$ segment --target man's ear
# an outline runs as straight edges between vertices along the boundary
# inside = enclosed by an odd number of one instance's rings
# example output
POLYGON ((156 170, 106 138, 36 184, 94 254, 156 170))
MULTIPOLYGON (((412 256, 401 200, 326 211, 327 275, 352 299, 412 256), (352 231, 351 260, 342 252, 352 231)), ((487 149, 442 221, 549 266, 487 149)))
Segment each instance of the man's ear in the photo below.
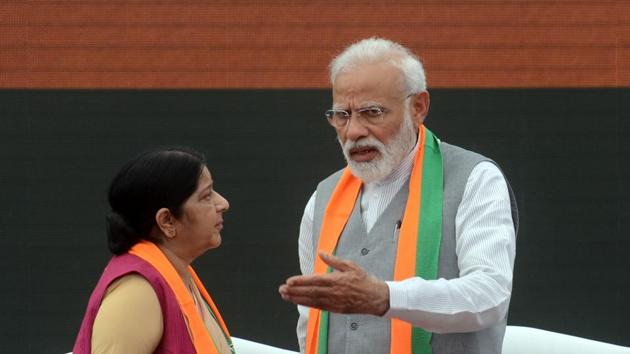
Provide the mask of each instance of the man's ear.
POLYGON ((155 217, 156 225, 161 231, 166 238, 167 239, 171 239, 177 236, 176 222, 175 218, 168 208, 161 208, 156 212, 155 217))
POLYGON ((430 100, 429 93, 426 91, 416 94, 412 99, 411 116, 415 126, 419 127, 423 123, 425 119, 428 114, 430 104, 430 100))

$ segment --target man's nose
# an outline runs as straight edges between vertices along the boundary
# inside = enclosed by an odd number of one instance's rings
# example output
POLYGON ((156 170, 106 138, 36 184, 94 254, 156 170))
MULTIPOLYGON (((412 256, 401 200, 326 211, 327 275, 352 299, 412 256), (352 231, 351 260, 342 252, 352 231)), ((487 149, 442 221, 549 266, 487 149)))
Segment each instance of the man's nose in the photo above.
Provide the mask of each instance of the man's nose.
POLYGON ((361 122, 357 114, 355 112, 349 120, 345 128, 345 133, 346 139, 353 140, 351 141, 356 141, 360 139, 369 135, 369 131, 365 125, 361 122))

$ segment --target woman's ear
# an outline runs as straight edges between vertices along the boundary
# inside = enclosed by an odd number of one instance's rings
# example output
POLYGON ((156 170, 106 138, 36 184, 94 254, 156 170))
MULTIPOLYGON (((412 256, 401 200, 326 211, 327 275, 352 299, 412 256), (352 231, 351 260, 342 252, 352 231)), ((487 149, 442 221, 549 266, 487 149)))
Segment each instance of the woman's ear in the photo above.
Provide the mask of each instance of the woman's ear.
POLYGON ((174 239, 177 235, 176 222, 175 218, 168 208, 162 208, 157 211, 155 216, 156 224, 163 234, 167 239, 174 239))

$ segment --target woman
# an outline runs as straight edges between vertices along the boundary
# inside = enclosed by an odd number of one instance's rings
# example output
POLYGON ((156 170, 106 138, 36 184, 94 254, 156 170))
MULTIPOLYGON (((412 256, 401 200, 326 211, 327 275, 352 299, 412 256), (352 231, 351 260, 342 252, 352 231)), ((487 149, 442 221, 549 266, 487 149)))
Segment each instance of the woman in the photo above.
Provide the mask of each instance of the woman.
POLYGON ((123 166, 110 185, 108 198, 112 211, 107 218, 107 233, 109 248, 114 255, 105 270, 92 294, 73 350, 74 354, 93 353, 233 353, 230 336, 220 315, 201 282, 190 265, 192 261, 208 250, 218 247, 221 242, 222 216, 229 208, 228 201, 213 189, 213 180, 202 155, 188 148, 159 149, 143 153, 123 166))

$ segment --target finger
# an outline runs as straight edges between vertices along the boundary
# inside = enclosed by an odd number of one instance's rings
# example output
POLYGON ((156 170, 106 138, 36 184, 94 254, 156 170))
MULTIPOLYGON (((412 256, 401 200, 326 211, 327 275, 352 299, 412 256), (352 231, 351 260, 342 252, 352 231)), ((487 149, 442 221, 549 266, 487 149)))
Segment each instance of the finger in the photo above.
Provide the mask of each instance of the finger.
POLYGON ((319 257, 328 265, 337 270, 342 271, 346 271, 356 268, 353 262, 322 252, 320 252, 319 257))
POLYGON ((279 286, 278 291, 281 296, 284 296, 288 294, 288 286, 286 284, 282 284, 284 285, 279 286))
POLYGON ((282 296, 283 300, 299 305, 318 308, 327 310, 336 309, 338 301, 335 296, 333 296, 327 288, 315 287, 309 287, 307 288, 301 287, 299 288, 292 288, 286 292, 286 294, 282 296))
POLYGON ((333 293, 332 294, 331 288, 327 287, 317 286, 289 286, 282 290, 284 294, 290 296, 300 296, 318 298, 326 298, 330 297, 333 293))
POLYGON ((328 299, 308 297, 295 296, 291 296, 286 300, 298 305, 306 306, 311 308, 315 308, 326 311, 338 313, 348 313, 343 308, 339 306, 337 301, 331 301, 328 299))
POLYGON ((329 274, 325 274, 321 275, 294 276, 286 280, 288 281, 285 283, 291 287, 298 286, 332 286, 334 281, 329 274))
POLYGON ((282 299, 286 301, 290 301, 290 296, 287 290, 285 289, 281 286, 279 289, 279 293, 282 299))
POLYGON ((320 299, 316 298, 300 296, 288 296, 285 300, 293 303, 297 305, 300 305, 325 310, 329 310, 330 308, 323 303, 320 299))

